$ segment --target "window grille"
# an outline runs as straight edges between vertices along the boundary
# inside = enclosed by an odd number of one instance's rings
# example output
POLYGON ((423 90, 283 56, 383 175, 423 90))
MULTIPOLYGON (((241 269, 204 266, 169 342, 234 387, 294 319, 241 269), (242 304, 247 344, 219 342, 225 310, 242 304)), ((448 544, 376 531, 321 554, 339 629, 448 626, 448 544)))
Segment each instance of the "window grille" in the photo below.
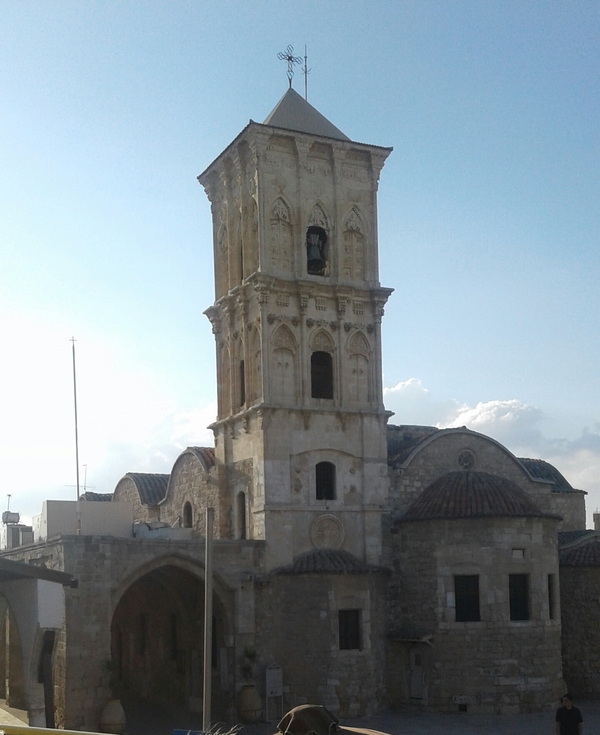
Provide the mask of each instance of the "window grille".
POLYGON ((338 610, 339 626, 339 646, 340 650, 360 650, 361 644, 360 610, 356 609, 338 610))
POLYGON ((510 620, 517 621, 524 621, 530 619, 529 602, 529 578, 527 574, 510 574, 509 580, 510 620))
POLYGON ((458 575, 454 577, 456 614, 455 618, 456 622, 465 622, 480 621, 479 580, 479 575, 458 575))

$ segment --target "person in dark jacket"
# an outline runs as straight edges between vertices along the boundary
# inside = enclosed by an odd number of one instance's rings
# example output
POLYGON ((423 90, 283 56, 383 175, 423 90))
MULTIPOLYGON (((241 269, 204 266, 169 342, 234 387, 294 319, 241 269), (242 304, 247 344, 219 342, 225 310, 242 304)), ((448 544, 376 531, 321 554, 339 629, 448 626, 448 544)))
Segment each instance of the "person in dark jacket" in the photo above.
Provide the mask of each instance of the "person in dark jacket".
POLYGON ((581 735, 583 726, 583 719, 580 710, 572 705, 573 697, 569 694, 565 694, 562 699, 562 706, 557 710, 555 719, 556 735, 581 735))

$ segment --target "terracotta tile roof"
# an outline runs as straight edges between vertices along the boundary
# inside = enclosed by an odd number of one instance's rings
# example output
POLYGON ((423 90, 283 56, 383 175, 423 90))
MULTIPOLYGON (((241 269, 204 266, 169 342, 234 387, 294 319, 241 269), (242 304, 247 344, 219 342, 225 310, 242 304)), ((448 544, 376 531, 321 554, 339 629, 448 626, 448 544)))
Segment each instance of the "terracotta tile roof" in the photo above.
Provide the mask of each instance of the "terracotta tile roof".
POLYGON ((126 477, 130 478, 135 484, 142 505, 151 506, 157 505, 165 496, 170 475, 168 474, 142 473, 127 473, 126 477))
POLYGON ((387 425, 387 435, 388 465, 394 468, 398 467, 403 464, 415 448, 433 434, 439 431, 436 427, 424 426, 402 425, 387 425))
POLYGON ((587 540, 562 551, 559 556, 559 562, 560 566, 577 567, 591 567, 600 566, 600 536, 596 535, 587 540))
POLYGON ((361 561, 347 551, 340 549, 315 549, 297 556, 291 565, 276 569, 274 573, 287 575, 310 574, 367 574, 385 571, 382 567, 372 566, 361 561))
POLYGON ((524 490, 509 479, 483 472, 469 471, 456 471, 442 476, 428 486, 399 521, 414 520, 475 518, 480 517, 540 517, 549 515, 542 512, 524 490))
POLYGON ((523 458, 518 459, 522 463, 533 478, 547 481, 553 483, 553 492, 574 492, 573 488, 559 471, 551 464, 541 459, 523 458))
POLYGON ((563 531, 558 533, 558 542, 559 548, 566 545, 570 544, 586 536, 592 535, 596 531, 589 529, 580 529, 582 530, 567 531, 563 531))
POLYGON ((187 451, 193 452, 198 458, 206 471, 210 470, 215 464, 215 452, 214 448, 210 447, 203 447, 193 446, 187 448, 187 451))

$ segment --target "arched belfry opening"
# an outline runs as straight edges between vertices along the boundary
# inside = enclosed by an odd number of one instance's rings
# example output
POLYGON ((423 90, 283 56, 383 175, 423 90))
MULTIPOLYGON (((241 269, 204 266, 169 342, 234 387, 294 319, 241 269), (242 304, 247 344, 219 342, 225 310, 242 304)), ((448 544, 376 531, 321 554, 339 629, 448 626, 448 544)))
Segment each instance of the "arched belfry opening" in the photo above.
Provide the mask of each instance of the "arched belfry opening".
MULTIPOLYGON (((182 726, 195 728, 201 711, 203 687, 204 629, 204 579, 174 562, 153 569, 136 580, 125 590, 116 606, 111 625, 111 654, 113 683, 121 696, 129 722, 148 716, 149 711, 158 719, 175 715, 182 726)), ((213 597, 212 673, 212 714, 215 719, 224 719, 231 704, 231 666, 225 641, 230 633, 225 605, 215 590, 213 597)))
POLYGON ((307 263, 307 273, 311 275, 316 275, 323 276, 327 274, 328 266, 328 238, 325 229, 321 227, 313 225, 307 228, 306 241, 307 263))

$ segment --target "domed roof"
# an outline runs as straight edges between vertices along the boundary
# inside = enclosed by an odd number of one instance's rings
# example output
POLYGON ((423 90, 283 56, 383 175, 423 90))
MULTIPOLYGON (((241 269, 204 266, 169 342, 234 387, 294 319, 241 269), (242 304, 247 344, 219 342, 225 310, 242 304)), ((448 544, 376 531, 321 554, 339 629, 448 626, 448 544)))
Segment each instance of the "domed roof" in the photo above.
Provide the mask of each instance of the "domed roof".
POLYGON ((507 478, 479 471, 456 471, 442 476, 429 485, 411 506, 401 520, 456 519, 490 517, 542 517, 547 515, 542 512, 524 490, 507 478))
POLYGON ((572 547, 560 552, 559 562, 561 566, 590 567, 596 567, 600 566, 600 538, 596 535, 591 535, 591 538, 585 538, 581 541, 572 547))
POLYGON ((290 565, 276 569, 274 573, 287 575, 308 574, 312 573, 321 574, 366 574, 384 571, 381 567, 370 565, 358 559, 349 552, 342 549, 314 549, 297 556, 290 565))

